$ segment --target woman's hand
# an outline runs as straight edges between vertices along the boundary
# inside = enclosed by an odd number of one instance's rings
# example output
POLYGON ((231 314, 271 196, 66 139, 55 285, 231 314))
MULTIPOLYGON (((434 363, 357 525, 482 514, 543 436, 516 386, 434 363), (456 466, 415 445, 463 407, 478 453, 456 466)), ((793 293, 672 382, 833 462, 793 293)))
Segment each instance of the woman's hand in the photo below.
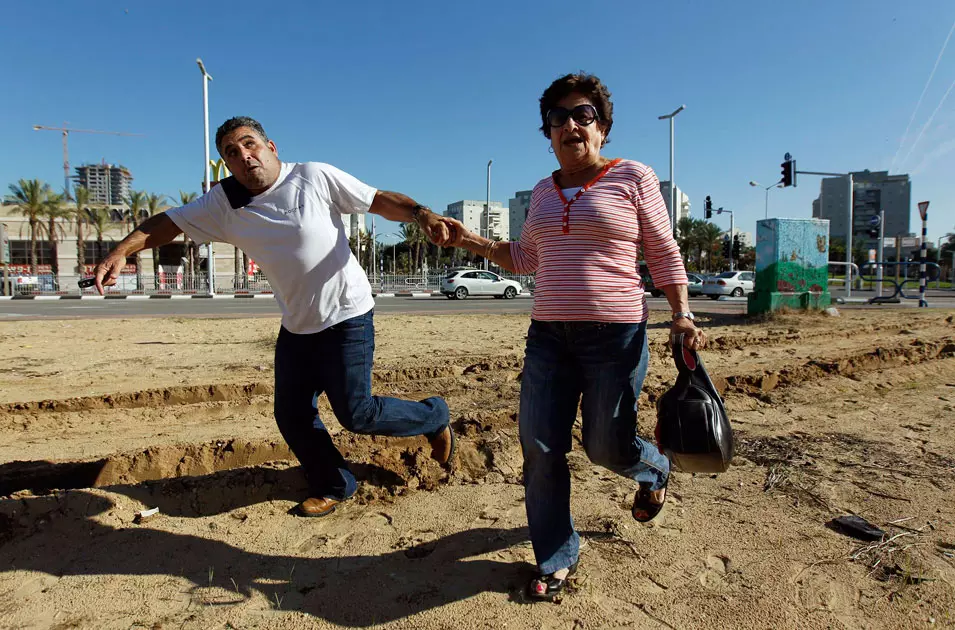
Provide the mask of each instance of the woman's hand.
POLYGON ((453 218, 444 216, 439 216, 440 221, 445 224, 450 233, 450 237, 442 247, 461 247, 465 236, 470 234, 463 223, 453 218))
POLYGON ((706 335, 702 329, 698 328, 692 320, 684 317, 681 317, 673 321, 671 328, 671 338, 676 335, 683 334, 683 345, 695 351, 703 350, 706 347, 707 339, 706 335))

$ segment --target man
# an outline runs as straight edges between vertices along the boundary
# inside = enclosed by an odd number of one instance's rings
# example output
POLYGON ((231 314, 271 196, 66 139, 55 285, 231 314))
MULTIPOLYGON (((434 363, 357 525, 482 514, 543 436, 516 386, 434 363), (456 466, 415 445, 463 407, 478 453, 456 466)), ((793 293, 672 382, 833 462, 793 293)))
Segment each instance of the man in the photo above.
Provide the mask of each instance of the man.
POLYGON ((275 146, 258 122, 245 116, 227 120, 216 132, 216 147, 233 175, 190 204, 151 217, 119 243, 95 268, 95 285, 98 291, 115 283, 128 255, 169 243, 184 231, 196 242, 229 242, 252 256, 267 275, 283 315, 275 352, 274 414, 281 433, 301 463, 309 483, 310 496, 296 508, 303 516, 325 516, 354 494, 358 484, 318 416, 313 400, 324 391, 341 426, 358 433, 392 436, 427 435, 435 461, 446 465, 454 454, 455 438, 449 423, 449 408, 438 396, 417 402, 371 395, 371 374, 374 348, 373 299, 369 282, 350 250, 344 222, 354 213, 372 212, 392 221, 416 222, 431 241, 440 246, 452 239, 448 224, 404 194, 377 190, 326 163, 281 163, 275 146))

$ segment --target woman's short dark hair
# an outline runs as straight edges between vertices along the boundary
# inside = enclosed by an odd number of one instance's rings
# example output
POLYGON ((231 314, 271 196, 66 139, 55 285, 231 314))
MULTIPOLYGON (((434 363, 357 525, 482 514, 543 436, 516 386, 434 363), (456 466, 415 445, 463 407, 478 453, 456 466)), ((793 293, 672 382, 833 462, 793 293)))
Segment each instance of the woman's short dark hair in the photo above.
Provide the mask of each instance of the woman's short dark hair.
POLYGON ((241 127, 249 127, 266 143, 268 143, 268 138, 261 124, 256 120, 250 117, 241 116, 228 119, 218 128, 215 137, 215 145, 221 156, 221 148, 220 144, 223 137, 241 127))
POLYGON ((551 128, 547 120, 547 114, 562 99, 572 93, 579 94, 589 99, 596 109, 599 116, 599 121, 604 123, 606 130, 604 144, 609 143, 609 133, 613 123, 613 105, 611 101, 611 93, 598 77, 581 72, 581 73, 568 74, 555 80, 544 92, 540 99, 540 109, 542 124, 540 129, 547 138, 551 138, 551 128))

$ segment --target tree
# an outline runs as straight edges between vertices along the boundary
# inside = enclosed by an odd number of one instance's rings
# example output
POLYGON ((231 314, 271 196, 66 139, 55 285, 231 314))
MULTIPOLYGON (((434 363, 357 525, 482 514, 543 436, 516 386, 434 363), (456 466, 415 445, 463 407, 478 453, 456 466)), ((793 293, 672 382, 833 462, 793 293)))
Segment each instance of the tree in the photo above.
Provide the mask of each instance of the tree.
POLYGON ((96 256, 97 260, 101 260, 108 253, 105 249, 103 241, 103 235, 111 221, 111 215, 108 208, 99 206, 101 207, 91 207, 88 211, 89 222, 96 234, 96 256))
POLYGON ((714 251, 719 252, 721 247, 722 233, 721 229, 713 223, 706 221, 699 221, 696 228, 695 244, 697 248, 697 257, 699 262, 700 270, 704 270, 703 261, 703 251, 707 252, 707 260, 706 269, 712 271, 710 263, 710 257, 714 251))
POLYGON ((410 272, 413 273, 421 268, 421 250, 423 245, 428 242, 424 233, 416 222, 403 223, 401 227, 401 232, 409 248, 409 252, 411 256, 410 265, 410 272))
MULTIPOLYGON (((169 206, 166 202, 166 196, 155 193, 148 193, 146 196, 146 211, 150 218, 164 211, 169 206)), ((159 248, 152 248, 152 252, 154 275, 154 288, 159 288, 159 248)))
MULTIPOLYGON (((190 280, 190 287, 195 286, 195 269, 198 262, 198 249, 195 243, 191 240, 187 234, 183 233, 184 238, 187 262, 186 269, 186 275, 190 280)), ((186 192, 179 190, 180 206, 185 206, 194 201, 199 195, 194 192, 186 192)))
POLYGON ((85 255, 85 228, 89 221, 89 190, 83 186, 76 186, 74 190, 74 206, 71 211, 72 219, 76 223, 77 244, 77 273, 83 274, 86 266, 85 255))
MULTIPOLYGON (((143 191, 138 191, 130 190, 128 201, 130 206, 126 214, 126 220, 130 225, 130 231, 134 230, 138 226, 147 205, 147 194, 143 191)), ((134 257, 136 270, 137 282, 137 287, 142 287, 142 262, 140 253, 136 252, 134 257)))
POLYGON ((683 256, 684 266, 688 268, 689 257, 690 253, 696 244, 698 234, 698 224, 702 221, 688 217, 684 217, 679 219, 677 226, 677 242, 683 256))
POLYGON ((50 244, 51 272, 55 279, 59 276, 58 256, 58 244, 60 237, 65 238, 65 232, 59 220, 68 220, 73 212, 65 205, 66 195, 52 193, 47 197, 42 214, 47 222, 42 230, 50 244))
POLYGON ((37 241, 43 230, 43 219, 51 197, 55 195, 49 185, 37 179, 28 180, 20 179, 17 184, 9 185, 10 194, 5 199, 6 203, 14 205, 21 215, 27 218, 29 230, 31 275, 38 276, 38 264, 37 241))

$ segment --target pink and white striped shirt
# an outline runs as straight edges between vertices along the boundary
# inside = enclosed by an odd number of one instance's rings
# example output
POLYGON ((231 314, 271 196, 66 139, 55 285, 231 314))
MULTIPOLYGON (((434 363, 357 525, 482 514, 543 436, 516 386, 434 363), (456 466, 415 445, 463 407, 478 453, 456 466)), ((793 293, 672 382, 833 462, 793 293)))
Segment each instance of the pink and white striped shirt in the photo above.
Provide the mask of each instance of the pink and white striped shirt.
POLYGON ((571 198, 569 209, 552 176, 540 181, 533 190, 528 216, 519 241, 510 242, 510 252, 517 272, 522 274, 537 273, 532 318, 543 321, 590 321, 639 323, 649 318, 637 253, 641 248, 656 287, 687 283, 687 278, 656 175, 650 167, 632 160, 616 160, 603 175, 588 184, 576 198, 571 198))

